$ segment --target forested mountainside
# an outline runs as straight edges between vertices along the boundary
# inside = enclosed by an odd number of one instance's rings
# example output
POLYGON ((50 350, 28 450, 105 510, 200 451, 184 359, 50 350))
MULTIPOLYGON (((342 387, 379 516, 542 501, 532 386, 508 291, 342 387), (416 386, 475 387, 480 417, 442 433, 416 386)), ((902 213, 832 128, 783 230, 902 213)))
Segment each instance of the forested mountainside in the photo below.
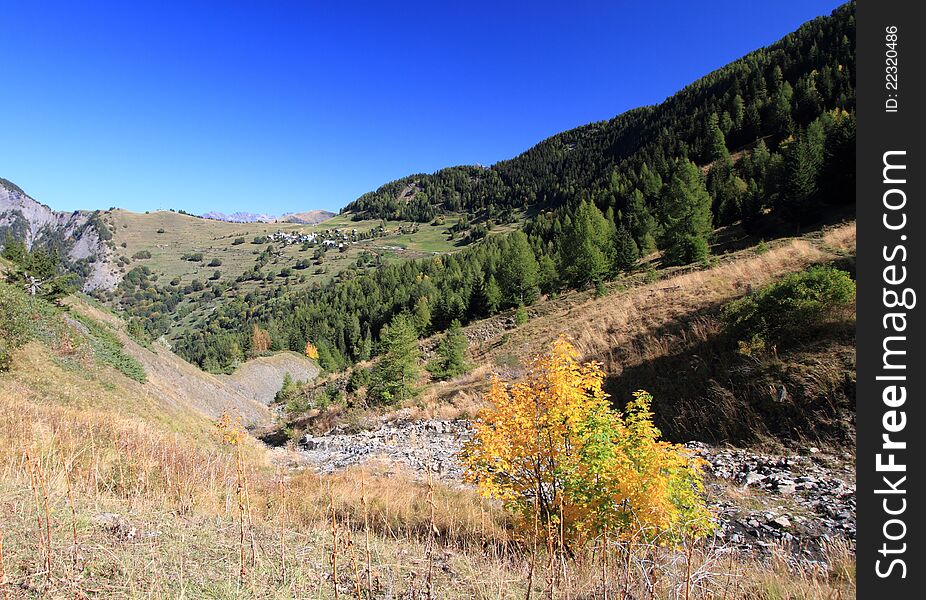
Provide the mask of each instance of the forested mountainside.
POLYGON ((770 47, 755 52, 695 82, 659 106, 633 110, 607 122, 589 125, 554 136, 514 159, 488 168, 460 167, 392 182, 344 208, 357 219, 396 218, 442 223, 443 212, 464 213, 454 228, 470 246, 459 252, 429 259, 388 264, 373 271, 346 269, 325 284, 289 293, 278 287, 269 292, 229 293, 229 300, 215 309, 204 327, 184 332, 174 347, 182 356, 211 371, 229 370, 246 357, 268 349, 317 350, 324 368, 337 369, 375 355, 385 326, 391 323, 407 336, 425 336, 451 325, 533 303, 540 295, 601 284, 621 272, 637 268, 640 258, 658 249, 662 266, 708 261, 713 228, 739 221, 748 229, 770 218, 798 224, 813 222, 832 204, 851 203, 854 184, 855 94, 854 3, 848 3, 828 17, 815 19, 770 47), (521 219, 522 231, 488 236, 497 226, 521 219))
MULTIPOLYGON (((764 139, 769 148, 776 148, 783 139, 799 134, 824 112, 836 109, 855 110, 854 2, 838 8, 830 17, 814 19, 773 45, 754 52, 698 80, 659 105, 631 110, 610 120, 582 126, 548 138, 517 157, 486 168, 475 166, 450 167, 430 175, 416 174, 388 183, 343 208, 358 218, 408 219, 426 222, 443 212, 466 212, 494 217, 516 209, 557 207, 591 197, 601 207, 626 210, 633 188, 642 190, 649 205, 656 201, 649 179, 657 176, 667 182, 675 158, 686 157, 701 165, 717 160, 719 138, 733 152, 752 148, 758 139, 764 139), (617 195, 611 181, 616 177, 626 185, 617 195)), ((721 221, 736 219, 738 210, 728 206, 721 221)))

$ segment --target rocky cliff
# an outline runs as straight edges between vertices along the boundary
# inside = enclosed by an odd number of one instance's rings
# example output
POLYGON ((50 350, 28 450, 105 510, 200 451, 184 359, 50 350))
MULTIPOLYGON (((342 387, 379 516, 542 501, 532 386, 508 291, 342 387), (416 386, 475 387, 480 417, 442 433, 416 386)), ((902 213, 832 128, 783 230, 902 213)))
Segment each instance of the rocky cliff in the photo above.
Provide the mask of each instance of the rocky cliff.
POLYGON ((68 268, 80 276, 84 292, 96 289, 110 289, 118 283, 120 277, 111 260, 112 253, 106 242, 113 236, 93 212, 82 211, 66 212, 55 211, 33 199, 20 188, 6 179, 0 178, 0 247, 8 237, 23 241, 29 249, 43 247, 55 252, 63 259, 68 268))

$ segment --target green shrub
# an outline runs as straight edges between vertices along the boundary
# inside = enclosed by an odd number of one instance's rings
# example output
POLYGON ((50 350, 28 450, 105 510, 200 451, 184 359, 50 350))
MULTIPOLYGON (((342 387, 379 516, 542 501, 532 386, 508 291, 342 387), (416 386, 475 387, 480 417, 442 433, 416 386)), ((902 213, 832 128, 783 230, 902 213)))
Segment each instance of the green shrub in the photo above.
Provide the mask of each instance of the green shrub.
POLYGON ((723 317, 727 329, 740 343, 744 351, 758 350, 768 345, 777 345, 789 337, 796 336, 821 323, 839 310, 851 306, 855 297, 855 283, 846 272, 828 267, 813 267, 803 272, 790 274, 778 282, 769 285, 756 292, 729 303, 723 310, 723 317))
POLYGON ((77 314, 73 315, 87 328, 91 347, 97 362, 111 366, 130 378, 141 383, 147 381, 146 373, 142 364, 133 357, 125 353, 123 344, 112 331, 95 321, 82 315, 77 314))
POLYGON ((515 325, 519 326, 525 324, 530 319, 526 310, 523 306, 517 309, 514 316, 515 325))
POLYGON ((33 334, 31 323, 30 301, 25 292, 4 283, 0 283, 0 371, 7 371, 11 365, 13 352, 31 339, 33 334))
POLYGON ((351 372, 347 384, 347 390, 351 392, 355 392, 364 387, 369 385, 371 380, 371 374, 370 370, 356 367, 351 372))

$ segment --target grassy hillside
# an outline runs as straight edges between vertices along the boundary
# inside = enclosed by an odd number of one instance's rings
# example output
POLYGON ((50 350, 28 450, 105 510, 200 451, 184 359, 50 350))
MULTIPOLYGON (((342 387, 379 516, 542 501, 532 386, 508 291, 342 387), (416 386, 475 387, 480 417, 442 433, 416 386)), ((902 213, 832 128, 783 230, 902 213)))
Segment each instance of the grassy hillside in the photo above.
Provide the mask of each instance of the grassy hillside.
POLYGON ((200 218, 168 211, 143 214, 116 209, 103 217, 113 230, 117 256, 131 260, 124 268, 124 273, 136 266, 146 265, 159 275, 169 280, 178 277, 185 284, 197 278, 204 282, 218 269, 222 275, 218 281, 232 281, 254 265, 256 256, 272 244, 279 253, 269 264, 278 270, 295 265, 299 259, 312 259, 314 247, 304 251, 301 244, 284 245, 270 241, 254 244, 254 238, 268 236, 278 231, 294 234, 323 232, 334 229, 364 233, 383 225, 387 231, 385 236, 351 245, 345 253, 329 252, 325 273, 315 273, 314 266, 307 274, 307 283, 324 282, 355 261, 363 251, 399 257, 413 257, 431 253, 452 251, 455 247, 453 240, 448 240, 449 228, 455 222, 452 218, 443 226, 420 226, 417 234, 406 233, 415 225, 405 222, 353 221, 342 216, 333 218, 316 225, 305 225, 285 223, 231 223, 200 218), (189 261, 182 257, 202 253, 202 260, 189 261), (150 252, 150 258, 132 258, 141 252, 150 252), (221 266, 209 267, 212 259, 222 260, 221 266), (246 242, 237 245, 233 242, 242 236, 246 242))
MULTIPOLYGON (((362 273, 383 264, 393 264, 407 260, 454 252, 468 244, 461 234, 452 230, 460 218, 448 216, 435 223, 425 224, 394 221, 354 221, 344 216, 338 216, 316 225, 281 223, 231 223, 200 218, 170 211, 141 214, 117 209, 101 213, 101 221, 113 234, 110 244, 122 281, 118 288, 98 295, 111 305, 141 318, 149 328, 148 337, 152 339, 166 333, 169 341, 201 327, 208 316, 226 301, 251 295, 267 297, 329 283, 346 272, 362 273), (310 243, 282 241, 271 238, 279 232, 292 236, 318 236, 310 243), (325 239, 334 244, 325 246, 325 239)), ((510 225, 497 227, 491 233, 510 231, 510 225)))

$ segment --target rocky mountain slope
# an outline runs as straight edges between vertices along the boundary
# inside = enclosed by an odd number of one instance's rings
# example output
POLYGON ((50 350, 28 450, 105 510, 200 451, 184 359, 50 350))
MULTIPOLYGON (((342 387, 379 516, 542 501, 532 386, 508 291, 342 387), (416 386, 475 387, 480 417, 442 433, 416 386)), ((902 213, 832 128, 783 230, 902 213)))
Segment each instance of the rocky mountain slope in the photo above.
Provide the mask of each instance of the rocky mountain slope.
POLYGON ((29 249, 36 247, 44 247, 56 252, 68 262, 68 267, 81 276, 83 289, 88 292, 97 289, 108 289, 116 285, 120 277, 111 260, 112 252, 105 242, 112 234, 99 222, 94 213, 85 211, 65 212, 55 211, 27 195, 22 189, 5 179, 0 178, 0 246, 8 236, 23 241, 29 249))

